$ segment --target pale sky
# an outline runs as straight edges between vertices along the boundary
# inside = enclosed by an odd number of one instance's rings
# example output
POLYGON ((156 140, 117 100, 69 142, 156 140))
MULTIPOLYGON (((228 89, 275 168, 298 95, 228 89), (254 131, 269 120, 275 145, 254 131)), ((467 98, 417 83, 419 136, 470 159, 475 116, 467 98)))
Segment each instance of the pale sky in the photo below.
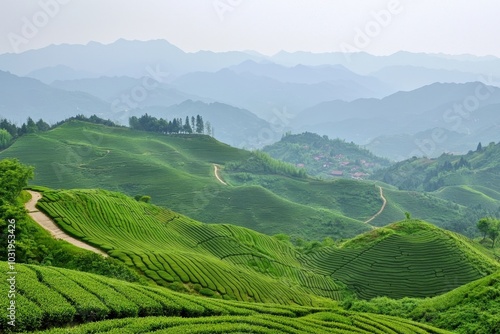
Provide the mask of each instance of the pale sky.
POLYGON ((136 40, 165 39, 188 53, 203 50, 221 51, 242 50, 254 50, 267 55, 271 55, 281 50, 294 51, 328 52, 345 50, 362 51, 378 55, 391 54, 398 51, 457 54, 492 55, 500 57, 500 44, 497 39, 500 28, 500 1, 494 0, 320 0, 101 0, 0 0, 0 53, 15 52, 41 48, 53 44, 85 44, 92 40, 107 44, 120 38, 136 40))

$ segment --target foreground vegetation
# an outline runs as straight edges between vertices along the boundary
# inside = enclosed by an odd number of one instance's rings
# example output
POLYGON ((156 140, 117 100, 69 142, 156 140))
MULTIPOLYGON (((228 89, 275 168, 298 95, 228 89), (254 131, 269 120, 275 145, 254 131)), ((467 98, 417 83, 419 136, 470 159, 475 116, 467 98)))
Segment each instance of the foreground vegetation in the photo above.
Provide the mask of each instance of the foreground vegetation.
MULTIPOLYGON (((446 333, 437 328, 393 317, 345 311, 333 305, 329 308, 319 308, 248 303, 209 299, 177 293, 160 287, 148 287, 95 275, 63 269, 18 264, 16 268, 19 278, 17 282, 18 294, 16 298, 18 302, 16 330, 34 330, 55 327, 63 327, 49 330, 45 333, 113 333, 117 332, 138 333, 152 332, 159 333, 226 333, 230 332, 287 333, 305 333, 360 332, 383 333, 390 331, 397 333, 446 333), (68 324, 76 324, 92 322, 81 326, 67 327, 68 324), (101 320, 127 318, 120 320, 101 320)), ((0 292, 6 295, 9 285, 3 279, 0 283, 0 292)), ((0 329, 6 331, 12 328, 2 321, 0 329)), ((0 302, 1 309, 7 308, 5 297, 0 302)), ((1 270, 8 271, 7 263, 1 262, 1 270)))
POLYGON ((369 312, 402 317, 444 328, 457 333, 470 333, 479 334, 498 333, 500 329, 500 272, 496 273, 462 286, 445 294, 428 299, 405 298, 396 300, 383 297, 373 299, 369 301, 358 301, 347 300, 343 303, 344 307, 361 312, 369 312))

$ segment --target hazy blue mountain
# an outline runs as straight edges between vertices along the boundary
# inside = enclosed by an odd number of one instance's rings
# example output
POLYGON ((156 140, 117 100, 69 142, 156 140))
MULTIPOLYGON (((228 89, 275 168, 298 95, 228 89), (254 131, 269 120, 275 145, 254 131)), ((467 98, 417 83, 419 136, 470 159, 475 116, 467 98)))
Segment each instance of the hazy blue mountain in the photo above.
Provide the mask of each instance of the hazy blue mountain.
POLYGON ((260 148, 278 141, 284 133, 284 129, 272 125, 266 121, 259 118, 248 110, 238 108, 222 103, 206 103, 199 101, 188 100, 178 104, 167 107, 151 107, 132 111, 131 115, 139 116, 145 113, 157 117, 161 117, 168 120, 175 118, 182 118, 183 122, 187 116, 192 116, 201 115, 205 122, 209 122, 214 131, 214 137, 220 141, 235 147, 251 149, 260 148))
POLYGON ((369 74, 372 76, 377 78, 393 87, 397 87, 399 90, 408 91, 437 82, 446 83, 464 83, 477 81, 481 79, 480 75, 474 73, 470 73, 453 70, 434 69, 405 65, 407 66, 390 66, 369 74))
MULTIPOLYGON (((86 45, 54 45, 35 50, 31 50, 18 54, 0 54, 0 69, 22 76, 31 75, 46 82, 53 80, 64 80, 103 76, 129 76, 138 78, 147 75, 149 70, 164 74, 168 73, 171 79, 176 76, 195 71, 208 71, 213 72, 251 60, 259 63, 266 61, 294 68, 298 65, 313 66, 335 65, 334 69, 341 65, 359 74, 368 74, 388 67, 401 66, 412 66, 440 70, 459 71, 473 74, 500 77, 500 59, 495 57, 455 56, 440 54, 432 54, 400 52, 387 56, 376 56, 363 52, 349 54, 339 53, 280 52, 271 58, 252 51, 244 52, 221 52, 201 51, 188 54, 165 40, 131 41, 121 39, 106 45, 92 41, 86 45)), ((370 88, 365 83, 361 85, 370 88)), ((392 87, 398 90, 402 87, 392 87)))
MULTIPOLYGON (((322 82, 310 84, 287 82, 283 82, 275 79, 246 72, 238 73, 228 69, 223 69, 214 73, 210 72, 195 72, 184 75, 174 80, 171 84, 182 91, 204 97, 208 97, 218 101, 250 110, 260 117, 267 119, 273 116, 273 110, 286 108, 292 114, 321 102, 335 99, 346 100, 356 99, 361 93, 359 87, 351 88, 346 85, 338 83, 322 82)), ((365 88, 364 93, 368 93, 365 88)))
POLYGON ((82 78, 88 78, 97 77, 97 74, 83 71, 78 71, 70 67, 62 65, 58 65, 56 66, 47 67, 35 70, 25 75, 27 76, 36 79, 43 82, 43 83, 50 84, 57 80, 72 80, 82 78))
POLYGON ((79 91, 88 93, 106 101, 111 102, 121 94, 131 90, 135 85, 140 85, 140 81, 136 78, 122 76, 120 77, 107 77, 91 78, 68 80, 59 80, 55 81, 50 85, 53 87, 69 91, 79 91))
POLYGON ((293 66, 299 64, 310 65, 312 66, 330 64, 340 64, 358 73, 367 74, 377 71, 390 66, 405 66, 409 65, 433 69, 438 69, 458 71, 487 75, 500 76, 500 59, 492 56, 485 56, 481 57, 477 56, 469 55, 456 56, 440 54, 413 53, 402 51, 386 56, 375 56, 364 52, 350 53, 334 52, 330 53, 290 52, 282 51, 271 57, 272 61, 288 66, 293 66))
POLYGON ((140 108, 148 106, 168 106, 180 103, 188 99, 199 100, 203 99, 191 94, 181 92, 167 84, 158 83, 149 78, 135 78, 122 76, 120 77, 104 77, 83 79, 59 81, 55 81, 51 86, 70 91, 80 91, 88 93, 106 101, 112 103, 118 100, 121 106, 131 109, 140 108), (144 83, 146 79, 146 86, 144 83))
POLYGON ((340 65, 305 66, 300 64, 292 67, 288 67, 267 61, 257 63, 256 61, 248 60, 238 65, 229 67, 230 70, 239 74, 250 73, 255 75, 269 77, 287 83, 292 83, 315 84, 323 82, 327 82, 339 85, 343 85, 352 89, 353 91, 357 89, 359 97, 382 97, 394 92, 384 83, 376 78, 357 74, 340 65))
POLYGON ((290 126, 296 131, 313 131, 333 137, 338 137, 361 144, 365 144, 382 135, 411 134, 438 127, 467 134, 471 128, 478 132, 491 122, 500 113, 495 113, 496 107, 484 108, 488 106, 500 103, 500 89, 477 82, 463 84, 437 83, 408 92, 398 92, 382 99, 359 99, 351 102, 339 101, 324 102, 303 111, 292 120, 290 126), (481 98, 475 96, 479 93, 481 98))
MULTIPOLYGON (((432 158, 440 156, 443 152, 456 153, 466 152, 472 147, 467 144, 463 134, 453 131, 441 128, 434 128, 413 134, 403 133, 391 135, 383 135, 376 138, 367 145, 365 147, 376 155, 388 158, 394 161, 399 161, 410 158, 414 156, 425 156, 432 158), (446 140, 437 142, 432 140, 433 133, 441 133, 446 140)), ((475 140, 474 146, 478 144, 475 140)))
POLYGON ((112 114, 109 104, 95 97, 83 92, 70 92, 54 88, 43 83, 35 79, 16 76, 8 72, 0 71, 0 107, 0 118, 5 118, 22 124, 29 116, 35 120, 42 118, 47 122, 53 123, 78 114, 83 114, 87 116, 94 114, 104 118, 111 118, 112 114))
POLYGON ((173 76, 192 71, 215 71, 222 68, 240 63, 248 59, 260 59, 260 57, 241 52, 231 52, 217 53, 206 51, 202 51, 194 53, 186 53, 180 49, 164 40, 140 41, 129 41, 121 39, 113 43, 106 45, 92 41, 86 45, 54 45, 36 50, 31 50, 18 54, 6 54, 0 55, 0 69, 9 71, 17 75, 26 75, 36 70, 62 65, 78 71, 94 73, 98 76, 120 76, 143 77, 152 71, 166 76, 166 73, 173 76))
MULTIPOLYGON (((366 147, 377 155, 389 158, 397 161, 409 158, 413 156, 426 156, 430 158, 437 157, 443 153, 464 154, 471 150, 476 148, 478 142, 487 143, 500 141, 500 104, 493 104, 478 109, 473 112, 470 117, 457 119, 460 125, 456 130, 449 129, 441 127, 433 128, 413 134, 407 133, 403 133, 392 135, 382 135, 372 140, 366 147)), ((446 121, 440 121, 439 126, 446 126, 446 121)))

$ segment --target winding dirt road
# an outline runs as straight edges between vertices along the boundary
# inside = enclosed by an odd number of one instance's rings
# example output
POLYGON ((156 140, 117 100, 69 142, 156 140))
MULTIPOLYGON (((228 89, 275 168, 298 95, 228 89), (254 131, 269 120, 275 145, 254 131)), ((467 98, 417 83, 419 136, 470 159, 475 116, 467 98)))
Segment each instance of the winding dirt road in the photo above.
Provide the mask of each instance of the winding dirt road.
POLYGON ((33 191, 28 191, 32 196, 30 200, 25 204, 25 208, 27 209, 30 216, 36 222, 46 230, 50 232, 56 239, 61 239, 66 241, 80 248, 92 251, 101 255, 108 258, 108 254, 98 249, 83 242, 68 235, 62 230, 46 215, 42 212, 37 209, 36 205, 38 201, 42 196, 40 193, 33 191))
POLYGON ((227 186, 228 184, 221 179, 218 173, 219 172, 219 168, 215 163, 214 166, 214 172, 215 176, 220 183, 222 183, 222 184, 227 186))
POLYGON ((380 210, 374 215, 371 218, 364 222, 366 224, 368 224, 382 213, 386 206, 387 202, 387 201, 383 194, 383 189, 381 186, 377 186, 379 187, 380 195, 381 199, 383 200, 383 204, 380 210))

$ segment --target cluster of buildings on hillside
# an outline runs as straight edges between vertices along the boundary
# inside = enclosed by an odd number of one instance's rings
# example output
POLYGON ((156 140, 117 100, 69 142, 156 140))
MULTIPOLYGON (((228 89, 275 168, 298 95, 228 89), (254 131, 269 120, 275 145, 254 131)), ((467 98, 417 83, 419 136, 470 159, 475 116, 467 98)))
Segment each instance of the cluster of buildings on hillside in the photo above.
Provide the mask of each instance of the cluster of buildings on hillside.
MULTIPOLYGON (((332 157, 333 161, 322 155, 314 156, 313 158, 318 164, 322 162, 322 167, 326 170, 331 170, 327 174, 334 177, 350 177, 354 179, 361 180, 365 178, 371 174, 364 172, 368 169, 375 168, 375 163, 369 162, 365 160, 353 161, 349 161, 343 154, 338 154, 332 157)), ((305 163, 299 163, 295 165, 300 168, 305 168, 305 163)))

